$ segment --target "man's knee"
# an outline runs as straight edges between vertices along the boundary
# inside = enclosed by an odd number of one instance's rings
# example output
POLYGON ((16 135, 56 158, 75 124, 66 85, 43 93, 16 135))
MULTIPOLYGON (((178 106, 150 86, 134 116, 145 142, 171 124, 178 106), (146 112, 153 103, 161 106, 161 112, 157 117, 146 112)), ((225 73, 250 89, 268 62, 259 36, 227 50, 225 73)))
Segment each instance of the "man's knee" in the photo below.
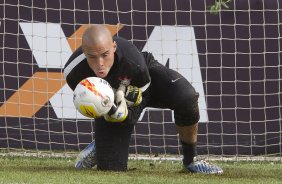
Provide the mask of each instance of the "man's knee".
POLYGON ((183 101, 183 104, 178 107, 178 108, 174 110, 174 114, 175 120, 176 125, 181 126, 189 126, 198 123, 200 116, 198 104, 199 93, 193 93, 193 95, 191 95, 190 94, 189 99, 183 101))

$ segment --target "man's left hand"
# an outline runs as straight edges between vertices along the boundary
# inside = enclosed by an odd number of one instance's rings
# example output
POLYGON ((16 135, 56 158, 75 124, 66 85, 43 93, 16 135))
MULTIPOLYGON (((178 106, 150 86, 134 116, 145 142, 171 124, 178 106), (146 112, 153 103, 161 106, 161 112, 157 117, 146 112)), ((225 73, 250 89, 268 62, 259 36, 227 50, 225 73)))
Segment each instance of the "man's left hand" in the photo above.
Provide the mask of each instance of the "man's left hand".
POLYGON ((125 88, 125 97, 128 107, 137 106, 142 102, 142 93, 141 89, 135 86, 130 85, 125 88))

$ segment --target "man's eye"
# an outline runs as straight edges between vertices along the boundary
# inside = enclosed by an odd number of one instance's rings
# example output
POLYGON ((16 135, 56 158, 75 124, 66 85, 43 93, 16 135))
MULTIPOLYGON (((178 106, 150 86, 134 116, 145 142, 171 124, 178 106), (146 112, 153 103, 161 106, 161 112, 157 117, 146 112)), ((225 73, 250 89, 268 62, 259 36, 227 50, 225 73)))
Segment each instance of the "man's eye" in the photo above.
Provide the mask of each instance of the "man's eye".
POLYGON ((96 57, 97 56, 89 55, 87 56, 90 58, 91 58, 95 59, 96 57))
POLYGON ((101 56, 106 57, 110 54, 106 53, 108 54, 104 54, 101 56))

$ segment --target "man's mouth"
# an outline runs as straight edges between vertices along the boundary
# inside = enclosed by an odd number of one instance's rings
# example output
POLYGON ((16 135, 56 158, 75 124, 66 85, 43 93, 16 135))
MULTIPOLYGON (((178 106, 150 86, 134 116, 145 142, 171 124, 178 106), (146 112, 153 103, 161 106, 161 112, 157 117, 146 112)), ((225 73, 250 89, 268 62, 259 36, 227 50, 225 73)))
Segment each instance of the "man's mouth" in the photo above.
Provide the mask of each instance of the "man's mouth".
POLYGON ((105 69, 101 69, 97 71, 97 74, 101 77, 103 77, 105 74, 106 70, 105 69))

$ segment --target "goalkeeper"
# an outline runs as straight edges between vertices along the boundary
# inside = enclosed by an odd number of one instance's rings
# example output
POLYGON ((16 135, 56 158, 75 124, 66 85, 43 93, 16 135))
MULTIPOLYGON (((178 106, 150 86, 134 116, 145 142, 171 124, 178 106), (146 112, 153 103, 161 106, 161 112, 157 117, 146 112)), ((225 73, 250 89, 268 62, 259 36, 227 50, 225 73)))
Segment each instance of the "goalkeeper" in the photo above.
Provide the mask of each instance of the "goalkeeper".
POLYGON ((185 170, 189 172, 214 174, 223 172, 221 168, 201 160, 196 159, 196 154, 197 136, 199 116, 198 99, 199 95, 188 81, 181 75, 177 72, 166 67, 156 61, 151 53, 145 52, 140 53, 135 46, 125 39, 118 37, 113 37, 108 29, 102 25, 91 25, 84 33, 82 37, 82 46, 75 51, 65 65, 64 72, 67 83, 73 91, 76 86, 82 79, 93 76, 99 77, 105 79, 117 91, 115 100, 118 108, 113 108, 109 113, 100 118, 95 119, 95 140, 82 151, 79 156, 75 166, 78 168, 90 168, 97 164, 97 169, 102 170, 123 171, 127 170, 127 166, 129 151, 129 145, 132 131, 139 118, 142 111, 145 107, 166 108, 174 110, 175 122, 182 146, 183 158, 183 166, 185 170))

